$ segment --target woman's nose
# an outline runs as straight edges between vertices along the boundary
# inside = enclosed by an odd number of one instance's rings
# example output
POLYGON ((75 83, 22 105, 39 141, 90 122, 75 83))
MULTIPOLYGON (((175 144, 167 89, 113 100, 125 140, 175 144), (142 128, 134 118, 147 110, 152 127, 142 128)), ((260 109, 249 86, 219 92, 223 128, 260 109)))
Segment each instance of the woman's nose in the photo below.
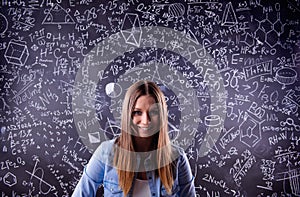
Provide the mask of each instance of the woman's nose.
POLYGON ((151 121, 150 117, 148 113, 143 113, 141 119, 141 123, 146 125, 149 124, 150 120, 151 121))

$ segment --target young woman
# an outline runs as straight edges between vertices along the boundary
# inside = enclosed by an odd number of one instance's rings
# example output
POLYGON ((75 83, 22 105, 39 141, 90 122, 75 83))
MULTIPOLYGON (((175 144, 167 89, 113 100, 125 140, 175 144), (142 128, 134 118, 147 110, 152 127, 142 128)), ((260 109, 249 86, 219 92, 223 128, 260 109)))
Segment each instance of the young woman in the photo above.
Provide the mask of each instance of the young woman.
POLYGON ((85 168, 82 176, 73 194, 74 197, 85 196, 96 196, 96 191, 101 183, 104 187, 104 196, 109 197, 124 196, 143 197, 178 196, 191 197, 195 196, 194 177, 192 176, 190 166, 186 156, 184 150, 176 146, 171 143, 168 134, 168 122, 167 107, 163 93, 155 83, 148 81, 138 81, 129 87, 124 98, 121 117, 121 133, 118 138, 101 143, 91 158, 88 164, 85 168))

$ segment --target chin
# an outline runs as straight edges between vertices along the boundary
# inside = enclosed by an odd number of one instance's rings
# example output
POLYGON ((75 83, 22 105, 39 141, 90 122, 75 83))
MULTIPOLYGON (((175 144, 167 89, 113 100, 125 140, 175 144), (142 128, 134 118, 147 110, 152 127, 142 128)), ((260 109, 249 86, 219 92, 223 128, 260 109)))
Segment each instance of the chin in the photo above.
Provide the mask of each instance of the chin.
POLYGON ((147 133, 144 132, 146 131, 139 131, 138 134, 139 137, 148 138, 153 136, 154 135, 153 132, 147 131, 147 133))

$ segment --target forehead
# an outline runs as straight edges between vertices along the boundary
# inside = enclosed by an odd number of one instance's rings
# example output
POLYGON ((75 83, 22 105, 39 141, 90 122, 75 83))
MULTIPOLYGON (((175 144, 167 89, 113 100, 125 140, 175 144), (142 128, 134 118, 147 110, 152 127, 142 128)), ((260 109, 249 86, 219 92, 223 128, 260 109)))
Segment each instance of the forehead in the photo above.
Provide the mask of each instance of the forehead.
POLYGON ((134 107, 137 108, 141 108, 139 109, 153 107, 157 105, 153 105, 156 103, 155 98, 151 95, 144 95, 142 96, 141 96, 137 99, 135 104, 134 107))

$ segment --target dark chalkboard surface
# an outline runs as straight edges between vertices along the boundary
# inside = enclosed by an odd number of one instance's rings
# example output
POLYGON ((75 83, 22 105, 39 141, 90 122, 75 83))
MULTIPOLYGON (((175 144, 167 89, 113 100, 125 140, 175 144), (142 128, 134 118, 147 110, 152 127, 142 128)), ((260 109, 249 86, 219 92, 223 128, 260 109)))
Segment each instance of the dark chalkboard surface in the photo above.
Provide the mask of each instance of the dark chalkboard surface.
MULTIPOLYGON (((277 1, 250 0, 240 1, 215 1, 209 0, 161 1, 119 0, 107 1, 85 0, 0 0, 0 157, 0 196, 70 196, 93 152, 101 142, 118 136, 121 106, 125 91, 135 81, 145 79, 155 81, 165 93, 169 111, 169 133, 172 141, 185 149, 194 174, 197 196, 217 197, 222 196, 273 196, 300 196, 300 121, 299 117, 300 97, 300 24, 300 4, 299 0, 277 1)), ((97 195, 103 196, 101 186, 97 195)))

